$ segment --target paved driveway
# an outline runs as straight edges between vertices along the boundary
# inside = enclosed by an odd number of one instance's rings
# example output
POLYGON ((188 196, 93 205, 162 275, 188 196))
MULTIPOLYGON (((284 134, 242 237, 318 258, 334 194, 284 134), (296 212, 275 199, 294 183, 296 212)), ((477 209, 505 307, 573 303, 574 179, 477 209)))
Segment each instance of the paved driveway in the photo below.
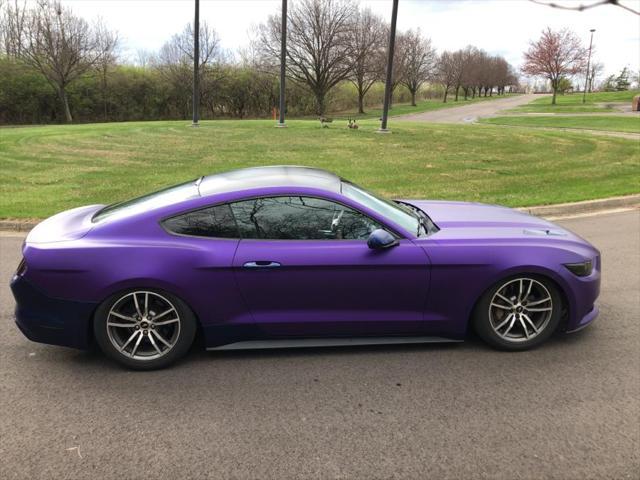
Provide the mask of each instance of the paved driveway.
POLYGON ((473 339, 465 344, 209 353, 196 351, 173 369, 147 373, 129 372, 110 363, 99 355, 27 342, 12 324, 13 301, 6 283, 18 261, 22 238, 0 237, 0 403, 0 479, 107 478, 122 479, 169 478, 326 479, 330 478, 493 479, 637 479, 640 468, 640 223, 637 211, 561 222, 598 245, 603 254, 604 270, 600 320, 582 333, 560 337, 534 351, 513 354, 493 351, 473 339))
POLYGON ((499 99, 489 100, 481 102, 420 113, 404 115, 393 117, 393 121, 417 121, 437 123, 467 123, 474 122, 477 118, 495 115, 505 110, 529 103, 533 100, 541 97, 541 95, 525 94, 526 95, 511 96, 499 99))

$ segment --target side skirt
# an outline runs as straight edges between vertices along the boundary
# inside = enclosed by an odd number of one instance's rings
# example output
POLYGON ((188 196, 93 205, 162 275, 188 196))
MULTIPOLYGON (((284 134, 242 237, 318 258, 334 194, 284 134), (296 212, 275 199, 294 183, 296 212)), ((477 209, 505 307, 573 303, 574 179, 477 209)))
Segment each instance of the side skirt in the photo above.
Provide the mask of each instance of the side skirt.
POLYGON ((372 337, 350 338, 315 338, 283 339, 243 341, 219 346, 206 348, 209 350, 234 350, 257 349, 292 348, 324 347, 345 346, 384 345, 411 344, 463 342, 461 340, 452 339, 440 337, 372 337))

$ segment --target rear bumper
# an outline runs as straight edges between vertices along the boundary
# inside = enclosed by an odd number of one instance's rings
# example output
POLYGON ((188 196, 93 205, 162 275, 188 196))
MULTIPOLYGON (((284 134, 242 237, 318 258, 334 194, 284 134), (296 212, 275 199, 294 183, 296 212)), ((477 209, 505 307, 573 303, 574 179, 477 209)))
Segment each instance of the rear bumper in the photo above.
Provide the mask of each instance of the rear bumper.
POLYGON ((22 333, 29 339, 36 342, 82 349, 88 349, 91 342, 91 336, 90 321, 97 304, 58 299, 47 296, 22 277, 14 276, 11 282, 11 289, 16 302, 15 315, 15 322, 22 333))

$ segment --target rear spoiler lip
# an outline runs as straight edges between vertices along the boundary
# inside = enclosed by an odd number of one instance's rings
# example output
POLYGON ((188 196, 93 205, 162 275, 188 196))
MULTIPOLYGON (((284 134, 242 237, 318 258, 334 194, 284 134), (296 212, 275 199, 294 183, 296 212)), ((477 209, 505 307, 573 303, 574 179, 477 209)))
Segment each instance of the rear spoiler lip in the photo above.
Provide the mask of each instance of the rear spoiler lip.
POLYGON ((90 232, 95 225, 92 221, 93 215, 99 210, 105 206, 101 204, 96 204, 70 209, 54 215, 39 223, 30 231, 25 240, 25 244, 39 244, 60 242, 80 239, 90 232))

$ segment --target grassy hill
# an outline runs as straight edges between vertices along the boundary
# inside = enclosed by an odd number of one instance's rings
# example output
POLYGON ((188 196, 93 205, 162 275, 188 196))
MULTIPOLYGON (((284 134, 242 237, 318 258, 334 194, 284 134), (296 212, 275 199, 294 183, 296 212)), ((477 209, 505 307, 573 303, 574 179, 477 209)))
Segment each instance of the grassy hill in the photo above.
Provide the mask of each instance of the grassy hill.
POLYGON ((636 133, 640 133, 640 115, 626 116, 613 116, 601 115, 597 116, 586 114, 579 116, 518 116, 512 115, 482 119, 481 122, 490 124, 499 125, 541 127, 564 128, 598 130, 636 133))
POLYGON ((605 112, 613 110, 611 103, 626 103, 630 106, 634 96, 640 94, 640 91, 624 91, 620 92, 600 92, 588 93, 586 97, 586 103, 582 103, 583 97, 583 93, 575 93, 557 96, 557 105, 551 105, 551 96, 543 96, 526 105, 521 106, 511 110, 512 112, 523 113, 574 113, 597 112, 605 112))
POLYGON ((128 198, 205 174, 247 166, 278 164, 312 165, 328 169, 383 194, 394 197, 472 200, 520 206, 582 200, 640 192, 640 152, 634 140, 569 133, 480 125, 437 125, 391 122, 392 135, 377 135, 378 121, 362 121, 359 131, 346 129, 346 121, 335 121, 330 128, 323 129, 314 121, 290 121, 287 129, 276 129, 273 121, 204 121, 200 128, 191 128, 188 122, 151 122, 12 128, 0 128, 0 218, 42 218, 64 209, 86 204, 107 203, 128 198))

